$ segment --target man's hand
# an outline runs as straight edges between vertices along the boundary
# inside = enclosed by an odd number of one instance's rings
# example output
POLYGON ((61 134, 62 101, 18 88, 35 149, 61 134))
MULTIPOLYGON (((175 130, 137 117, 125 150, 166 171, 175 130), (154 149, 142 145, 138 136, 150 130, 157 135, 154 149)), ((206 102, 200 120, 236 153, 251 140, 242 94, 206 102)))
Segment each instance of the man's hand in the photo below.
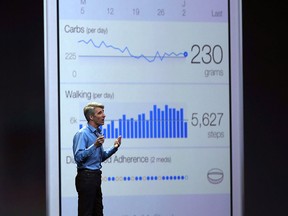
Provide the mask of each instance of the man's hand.
POLYGON ((117 148, 121 145, 121 138, 123 137, 119 136, 114 142, 114 147, 117 148))
POLYGON ((97 147, 99 147, 104 143, 105 139, 103 135, 101 136, 100 136, 97 138, 95 143, 93 144, 97 147))

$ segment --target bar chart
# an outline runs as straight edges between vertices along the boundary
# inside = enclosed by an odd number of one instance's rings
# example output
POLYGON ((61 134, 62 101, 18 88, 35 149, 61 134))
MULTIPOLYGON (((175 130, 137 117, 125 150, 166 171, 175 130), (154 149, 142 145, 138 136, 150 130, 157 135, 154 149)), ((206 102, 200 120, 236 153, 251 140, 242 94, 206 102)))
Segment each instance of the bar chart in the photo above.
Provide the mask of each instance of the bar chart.
MULTIPOLYGON (((184 109, 182 108, 177 109, 173 107, 166 105, 162 108, 157 106, 158 105, 153 105, 151 109, 148 113, 139 113, 137 117, 135 118, 127 116, 127 114, 123 114, 119 119, 112 120, 111 119, 109 123, 102 127, 102 133, 106 136, 104 137, 110 139, 116 138, 120 135, 124 138, 128 139, 132 139, 155 138, 188 138, 188 127, 187 122, 184 118, 184 109)), ((80 124, 79 127, 82 128, 84 124, 80 124)))

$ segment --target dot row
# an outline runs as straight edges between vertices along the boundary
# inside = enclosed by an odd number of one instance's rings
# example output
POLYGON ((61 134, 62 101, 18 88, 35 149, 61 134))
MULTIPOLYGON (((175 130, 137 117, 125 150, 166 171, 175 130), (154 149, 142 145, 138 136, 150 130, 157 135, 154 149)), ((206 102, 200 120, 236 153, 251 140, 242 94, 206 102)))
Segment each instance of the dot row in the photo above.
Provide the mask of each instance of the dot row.
POLYGON ((164 175, 162 176, 106 176, 102 177, 102 181, 114 182, 121 181, 127 181, 125 182, 134 181, 183 181, 188 179, 188 176, 180 175, 164 175))

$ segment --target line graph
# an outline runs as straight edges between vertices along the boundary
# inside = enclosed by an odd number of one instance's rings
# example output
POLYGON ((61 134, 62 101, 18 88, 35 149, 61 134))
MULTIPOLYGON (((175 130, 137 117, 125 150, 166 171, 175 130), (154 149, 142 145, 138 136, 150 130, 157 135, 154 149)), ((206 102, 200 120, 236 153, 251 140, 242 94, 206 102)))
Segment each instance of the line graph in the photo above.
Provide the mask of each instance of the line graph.
POLYGON ((91 39, 88 40, 79 40, 78 43, 83 43, 86 45, 92 44, 96 49, 104 48, 116 50, 118 52, 124 55, 108 55, 110 56, 104 55, 79 55, 79 57, 89 58, 98 57, 116 57, 121 58, 125 57, 139 59, 143 59, 150 63, 154 62, 159 59, 161 61, 162 61, 166 58, 185 58, 189 55, 187 51, 179 52, 180 53, 172 52, 163 52, 162 54, 158 51, 156 51, 154 55, 146 55, 142 53, 142 54, 137 55, 133 54, 127 46, 123 47, 125 48, 120 48, 113 45, 109 44, 104 41, 102 41, 98 44, 97 44, 91 39))

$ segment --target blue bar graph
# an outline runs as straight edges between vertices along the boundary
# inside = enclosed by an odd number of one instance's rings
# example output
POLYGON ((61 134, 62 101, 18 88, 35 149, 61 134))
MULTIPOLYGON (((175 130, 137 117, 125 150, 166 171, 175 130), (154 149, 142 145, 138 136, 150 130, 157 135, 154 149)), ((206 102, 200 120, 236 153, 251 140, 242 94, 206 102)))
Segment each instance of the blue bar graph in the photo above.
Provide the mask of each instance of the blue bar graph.
MULTIPOLYGON (((130 139, 156 138, 188 138, 188 128, 187 121, 184 120, 184 111, 182 107, 178 110, 175 108, 171 108, 167 105, 164 106, 164 110, 156 106, 158 105, 153 105, 152 109, 148 112, 148 116, 144 113, 139 113, 136 119, 132 118, 128 118, 126 114, 123 114, 122 117, 117 120, 111 120, 109 124, 103 126, 102 131, 106 138, 116 138, 121 134, 123 138, 130 139)), ((80 129, 82 126, 80 124, 80 129)))

